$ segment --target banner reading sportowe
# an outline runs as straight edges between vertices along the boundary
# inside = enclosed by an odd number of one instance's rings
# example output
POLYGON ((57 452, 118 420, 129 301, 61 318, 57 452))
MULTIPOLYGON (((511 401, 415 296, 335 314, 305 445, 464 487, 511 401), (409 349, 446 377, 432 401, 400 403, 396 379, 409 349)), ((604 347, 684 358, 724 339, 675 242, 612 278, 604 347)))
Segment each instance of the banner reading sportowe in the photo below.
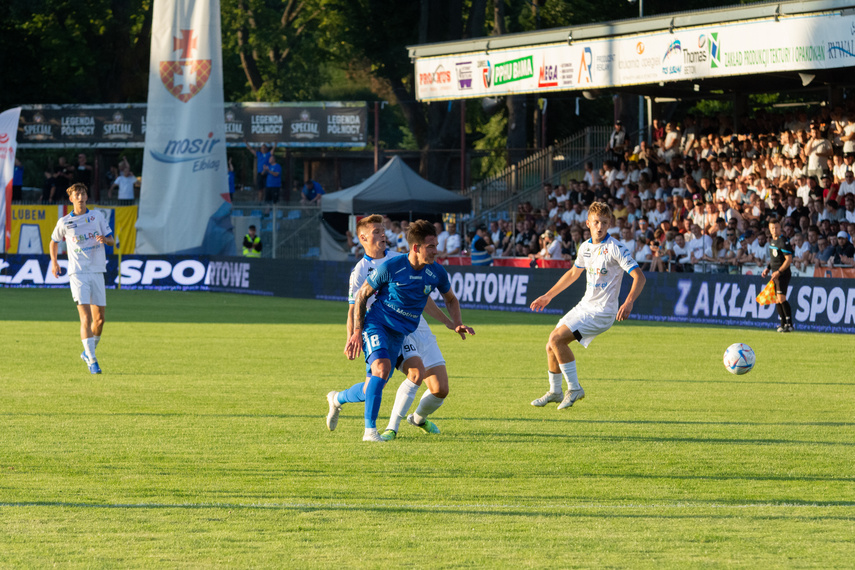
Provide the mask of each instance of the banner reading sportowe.
POLYGON ((5 252, 9 247, 11 220, 11 204, 17 131, 21 108, 17 107, 0 113, 0 253, 5 252))
POLYGON ((154 4, 146 135, 139 217, 137 224, 137 254, 233 254, 234 250, 227 180, 219 0, 155 0, 154 4))

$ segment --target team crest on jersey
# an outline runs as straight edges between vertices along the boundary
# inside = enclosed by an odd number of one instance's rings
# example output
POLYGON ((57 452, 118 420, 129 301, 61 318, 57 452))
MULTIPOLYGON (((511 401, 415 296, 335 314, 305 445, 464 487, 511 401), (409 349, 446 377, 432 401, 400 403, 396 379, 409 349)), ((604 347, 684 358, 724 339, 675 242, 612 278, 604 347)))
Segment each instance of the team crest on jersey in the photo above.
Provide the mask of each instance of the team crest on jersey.
POLYGON ((159 72, 162 82, 171 95, 185 103, 202 90, 211 76, 212 66, 212 60, 190 59, 192 52, 197 50, 199 36, 195 36, 193 30, 181 30, 181 38, 173 37, 173 51, 182 51, 179 60, 161 61, 159 65, 159 72))
POLYGON ((778 255, 778 251, 775 249, 774 248, 771 252, 771 253, 773 257, 777 257, 778 255))
POLYGON ((432 288, 430 285, 425 285, 424 288, 424 294, 426 295, 430 295, 432 288))

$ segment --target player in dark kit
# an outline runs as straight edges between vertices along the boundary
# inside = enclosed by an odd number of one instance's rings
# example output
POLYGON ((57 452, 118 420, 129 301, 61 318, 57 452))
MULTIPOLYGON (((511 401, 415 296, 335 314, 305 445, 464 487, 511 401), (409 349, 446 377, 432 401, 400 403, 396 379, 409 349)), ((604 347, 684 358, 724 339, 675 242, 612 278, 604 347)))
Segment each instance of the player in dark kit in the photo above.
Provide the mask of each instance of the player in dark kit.
POLYGON ((782 234, 780 221, 770 221, 769 226, 771 239, 769 243, 770 255, 770 262, 762 273, 763 279, 770 274, 775 286, 777 310, 782 324, 777 328, 778 332, 793 332, 791 308, 786 296, 791 276, 791 265, 794 251, 787 237, 782 234))

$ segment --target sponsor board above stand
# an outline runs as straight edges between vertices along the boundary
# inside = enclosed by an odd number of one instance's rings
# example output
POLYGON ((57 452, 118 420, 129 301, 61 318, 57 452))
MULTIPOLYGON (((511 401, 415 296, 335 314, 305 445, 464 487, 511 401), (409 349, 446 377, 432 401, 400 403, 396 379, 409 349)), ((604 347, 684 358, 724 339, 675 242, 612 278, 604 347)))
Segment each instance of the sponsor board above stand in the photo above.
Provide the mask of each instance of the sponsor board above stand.
POLYGON ((832 13, 783 15, 765 20, 740 21, 630 35, 548 44, 415 58, 415 72, 418 101, 500 96, 510 94, 604 88, 709 78, 839 68, 855 65, 855 14, 836 11, 832 13))
MULTIPOLYGON (((121 288, 133 289, 229 292, 346 302, 348 278, 353 265, 347 262, 289 261, 227 257, 125 256, 122 261, 121 288)), ((634 304, 631 319, 636 320, 766 328, 775 328, 779 321, 774 305, 758 305, 755 298, 767 281, 755 276, 711 274, 646 273, 647 283, 641 296, 634 304)), ((567 270, 491 267, 447 266, 452 289, 464 309, 479 309, 527 312, 532 301, 550 289, 567 270)), ((855 280, 832 278, 795 278, 791 282, 788 296, 797 330, 851 334, 855 333, 855 280)), ((67 287, 67 273, 56 279, 49 272, 49 256, 0 255, 0 287, 67 287)), ((557 316, 569 310, 583 297, 585 281, 578 281, 553 300, 544 313, 557 316)), ((115 289, 120 285, 117 258, 110 257, 105 278, 107 287, 115 289)), ((620 300, 624 300, 633 280, 624 275, 620 300)), ((434 291, 433 297, 442 305, 441 296, 434 291)))
MULTIPOLYGON (((366 145, 368 109, 366 102, 307 102, 303 103, 226 103, 224 107, 225 135, 225 146, 244 146, 244 140, 254 144, 275 142, 281 147, 362 147, 366 145)), ((99 148, 143 148, 147 129, 147 104, 117 104, 113 105, 23 105, 17 136, 20 148, 94 147, 99 148)), ((175 86, 167 79, 167 88, 175 86)))

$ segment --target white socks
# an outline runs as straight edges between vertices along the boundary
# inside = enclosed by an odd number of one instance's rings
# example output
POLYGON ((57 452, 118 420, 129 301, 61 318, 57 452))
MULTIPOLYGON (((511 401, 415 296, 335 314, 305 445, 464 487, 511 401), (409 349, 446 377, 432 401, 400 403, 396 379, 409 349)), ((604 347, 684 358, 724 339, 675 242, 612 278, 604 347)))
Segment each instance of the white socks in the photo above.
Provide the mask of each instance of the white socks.
POLYGON ((93 362, 97 361, 95 354, 95 350, 97 343, 94 337, 90 337, 82 340, 84 351, 89 361, 93 362))
POLYGON ((405 417, 414 400, 419 387, 407 378, 401 384, 397 392, 390 419, 387 428, 398 432, 401 420, 405 417))
POLYGON ((99 345, 100 339, 102 337, 98 336, 93 336, 92 338, 94 339, 95 343, 95 347, 97 348, 98 343, 99 345))
POLYGON ((581 387, 578 381, 576 369, 576 362, 574 361, 564 364, 559 365, 568 385, 568 389, 573 390, 579 390, 581 387))
POLYGON ((562 376, 561 372, 555 373, 548 371, 550 388, 549 391, 557 394, 562 393, 562 376))
POLYGON ((417 424, 423 424, 425 421, 427 416, 434 412, 443 404, 444 400, 433 395, 430 391, 426 391, 420 401, 413 418, 417 424))

